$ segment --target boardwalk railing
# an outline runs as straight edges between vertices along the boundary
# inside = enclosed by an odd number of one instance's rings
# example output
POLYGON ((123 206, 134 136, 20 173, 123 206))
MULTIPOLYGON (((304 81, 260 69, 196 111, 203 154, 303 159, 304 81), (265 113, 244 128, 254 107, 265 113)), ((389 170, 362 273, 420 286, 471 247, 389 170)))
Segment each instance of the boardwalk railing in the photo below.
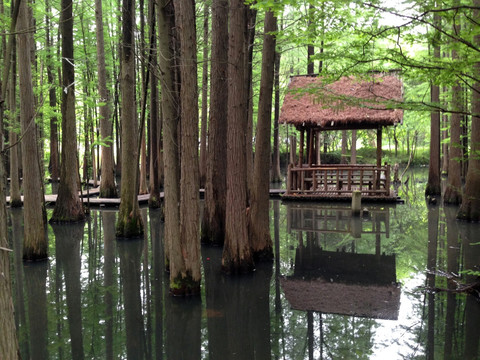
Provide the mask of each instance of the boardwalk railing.
POLYGON ((331 165, 318 165, 298 167, 290 164, 288 169, 287 186, 287 191, 286 195, 310 195, 329 196, 333 197, 338 196, 350 196, 354 190, 361 190, 362 196, 373 197, 390 196, 390 165, 378 167, 375 165, 343 165, 339 164, 331 165))

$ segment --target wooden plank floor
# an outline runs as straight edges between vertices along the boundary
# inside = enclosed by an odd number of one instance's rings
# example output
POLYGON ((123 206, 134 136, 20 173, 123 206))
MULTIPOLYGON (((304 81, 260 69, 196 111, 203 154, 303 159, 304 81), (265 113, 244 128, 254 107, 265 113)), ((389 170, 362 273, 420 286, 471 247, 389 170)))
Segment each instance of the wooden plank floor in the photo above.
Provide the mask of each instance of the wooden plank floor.
MULTIPOLYGON (((88 205, 91 207, 118 207, 120 204, 120 198, 98 198, 99 188, 95 188, 89 190, 87 195, 87 191, 82 191, 82 199, 83 203, 88 205)), ((45 195, 45 202, 47 206, 53 206, 56 202, 57 198, 57 194, 52 194, 48 195, 45 195)), ((143 205, 147 204, 150 196, 148 193, 144 195, 138 195, 138 199, 139 205, 143 205)), ((279 197, 286 192, 282 189, 270 189, 270 197, 279 197)), ((200 197, 203 198, 204 193, 204 189, 200 189, 200 197)), ((10 202, 10 196, 7 196, 6 199, 7 204, 11 203, 10 202)), ((164 193, 162 191, 159 198, 164 199, 164 193)), ((23 195, 21 199, 23 203, 23 195)))

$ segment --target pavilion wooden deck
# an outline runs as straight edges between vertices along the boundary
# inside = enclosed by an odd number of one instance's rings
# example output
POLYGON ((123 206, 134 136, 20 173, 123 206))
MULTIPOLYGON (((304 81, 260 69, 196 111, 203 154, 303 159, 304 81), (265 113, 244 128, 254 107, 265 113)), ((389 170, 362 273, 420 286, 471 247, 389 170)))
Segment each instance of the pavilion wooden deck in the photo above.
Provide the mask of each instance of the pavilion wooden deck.
POLYGON ((287 190, 281 199, 290 200, 310 200, 347 201, 351 200, 354 191, 360 191, 362 195, 362 201, 397 202, 397 196, 391 188, 391 184, 390 165, 379 166, 373 165, 344 165, 340 164, 330 165, 305 165, 301 167, 297 166, 291 164, 288 169, 287 180, 287 190))

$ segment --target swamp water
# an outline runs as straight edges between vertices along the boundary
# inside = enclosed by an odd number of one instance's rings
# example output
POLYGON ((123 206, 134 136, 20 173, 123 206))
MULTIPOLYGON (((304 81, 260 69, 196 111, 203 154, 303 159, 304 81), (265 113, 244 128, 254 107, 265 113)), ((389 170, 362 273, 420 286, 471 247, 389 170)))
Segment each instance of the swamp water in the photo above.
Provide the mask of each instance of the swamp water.
POLYGON ((220 272, 221 248, 202 247, 203 280, 201 298, 173 298, 168 293, 168 277, 164 271, 163 228, 159 211, 141 210, 147 227, 144 240, 115 240, 115 211, 92 210, 90 220, 84 224, 49 226, 49 261, 23 264, 21 259, 22 225, 22 210, 10 210, 9 229, 13 250, 12 269, 15 312, 22 357, 28 359, 428 359, 479 359, 480 303, 474 296, 443 290, 478 281, 478 277, 468 272, 480 270, 480 224, 456 222, 454 207, 426 206, 423 194, 426 182, 412 173, 408 185, 399 190, 405 204, 393 206, 362 204, 368 210, 361 218, 351 219, 347 204, 271 202, 271 233, 274 244, 275 259, 273 263, 258 265, 254 274, 235 277, 225 276, 220 272))

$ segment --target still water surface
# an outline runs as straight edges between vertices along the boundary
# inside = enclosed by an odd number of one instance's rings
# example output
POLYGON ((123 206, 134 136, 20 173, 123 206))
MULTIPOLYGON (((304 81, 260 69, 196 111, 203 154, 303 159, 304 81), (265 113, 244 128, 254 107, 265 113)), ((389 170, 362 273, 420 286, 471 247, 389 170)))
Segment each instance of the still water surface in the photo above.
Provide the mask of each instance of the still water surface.
POLYGON ((271 234, 274 241, 275 262, 258 265, 255 274, 237 277, 224 276, 220 270, 221 248, 202 247, 203 278, 201 298, 173 298, 168 293, 168 275, 164 272, 163 227, 159 211, 141 209, 148 228, 144 240, 119 241, 115 237, 115 211, 92 211, 89 221, 84 224, 49 226, 49 261, 24 264, 21 259, 22 225, 22 210, 11 210, 9 228, 14 253, 12 261, 16 319, 23 359, 312 359, 479 359, 480 303, 474 296, 451 291, 462 285, 479 280, 467 270, 480 271, 480 225, 456 222, 454 208, 439 206, 427 207, 423 198, 424 179, 412 173, 408 184, 399 190, 406 204, 393 206, 363 205, 367 210, 360 219, 351 219, 347 204, 306 204, 271 202, 271 234))

